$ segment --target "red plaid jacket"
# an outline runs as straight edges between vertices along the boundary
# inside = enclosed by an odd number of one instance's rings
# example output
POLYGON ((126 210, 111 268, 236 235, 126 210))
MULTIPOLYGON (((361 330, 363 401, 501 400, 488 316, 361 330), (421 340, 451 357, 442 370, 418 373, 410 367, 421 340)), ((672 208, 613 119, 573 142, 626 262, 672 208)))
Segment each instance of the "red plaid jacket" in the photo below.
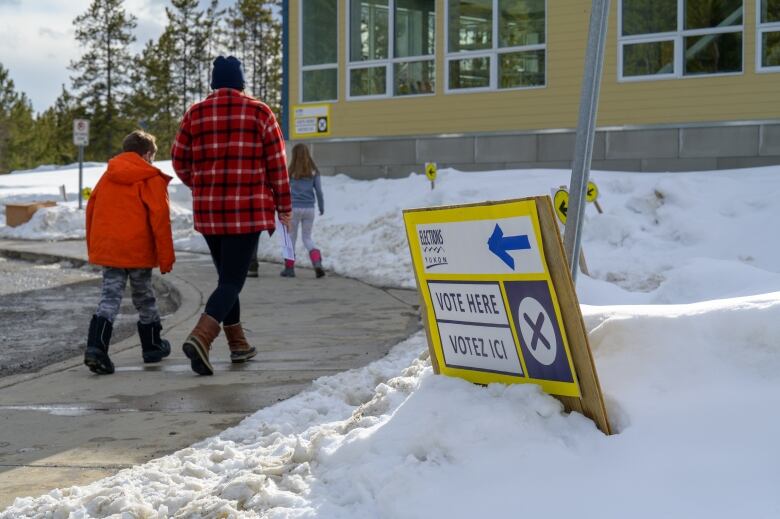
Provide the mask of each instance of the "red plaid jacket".
POLYGON ((236 90, 224 88, 215 91, 204 100, 193 105, 184 116, 172 148, 172 163, 177 176, 192 190, 194 222, 195 229, 205 235, 243 234, 275 229, 275 211, 283 213, 292 211, 284 140, 274 115, 267 105, 236 90))

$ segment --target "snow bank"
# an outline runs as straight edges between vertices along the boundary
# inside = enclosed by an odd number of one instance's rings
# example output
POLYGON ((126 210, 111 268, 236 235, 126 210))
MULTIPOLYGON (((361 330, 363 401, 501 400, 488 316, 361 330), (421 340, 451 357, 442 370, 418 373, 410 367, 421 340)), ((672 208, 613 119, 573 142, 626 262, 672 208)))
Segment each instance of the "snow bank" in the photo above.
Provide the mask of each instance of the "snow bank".
POLYGON ((612 420, 621 434, 605 437, 583 416, 563 413, 560 403, 531 385, 477 387, 462 380, 433 376, 428 361, 417 356, 425 345, 421 333, 396 347, 388 357, 366 368, 318 380, 312 390, 259 412, 215 438, 84 487, 56 490, 39 498, 20 499, 1 516, 104 517, 112 514, 136 517, 236 517, 360 519, 369 517, 426 518, 506 517, 516 513, 552 517, 578 516, 618 518, 775 516, 780 508, 777 438, 780 433, 780 418, 771 410, 780 400, 780 293, 686 305, 655 306, 584 307, 612 420))
MULTIPOLYGON (((78 169, 78 162, 66 165, 41 165, 31 169, 25 170, 14 170, 9 174, 17 174, 36 173, 78 169)), ((82 162, 82 168, 104 167, 106 163, 96 162, 82 162)))
MULTIPOLYGON (((780 190, 780 166, 743 170, 668 174, 593 172, 593 178, 599 185, 604 214, 598 214, 592 205, 587 207, 583 245, 593 278, 580 284, 579 293, 582 301, 595 304, 693 302, 719 297, 748 295, 780 289, 780 277, 765 275, 779 270, 780 243, 765 234, 766 224, 773 217, 773 198, 780 190)), ((403 209, 550 194, 550 188, 569 182, 569 170, 518 170, 468 173, 447 169, 440 171, 435 190, 431 190, 425 176, 415 175, 400 179, 354 180, 342 175, 323 178, 327 212, 315 222, 314 239, 323 252, 325 267, 335 272, 383 286, 415 287, 402 218, 403 209)), ((53 213, 12 230, 0 226, 0 237, 35 239, 64 239, 84 236, 84 225, 74 202, 42 212, 53 213)), ((78 172, 64 170, 51 173, 18 174, 0 179, 0 203, 21 198, 37 198, 58 193, 58 183, 66 183, 70 192, 77 191, 78 172)), ((192 230, 191 199, 190 190, 175 179, 169 187, 176 249, 207 253, 206 241, 192 230)), ((268 261, 280 261, 281 250, 277 237, 261 237, 258 256, 268 261)), ((102 167, 86 170, 85 185, 94 185, 102 172, 102 167)), ((309 262, 300 240, 296 252, 304 265, 309 262)), ((174 174, 169 161, 156 164, 170 174, 174 174)))
POLYGON ((36 211, 31 220, 17 227, 0 227, 0 237, 14 239, 35 239, 56 240, 79 239, 85 238, 85 232, 84 213, 67 206, 57 206, 36 211))

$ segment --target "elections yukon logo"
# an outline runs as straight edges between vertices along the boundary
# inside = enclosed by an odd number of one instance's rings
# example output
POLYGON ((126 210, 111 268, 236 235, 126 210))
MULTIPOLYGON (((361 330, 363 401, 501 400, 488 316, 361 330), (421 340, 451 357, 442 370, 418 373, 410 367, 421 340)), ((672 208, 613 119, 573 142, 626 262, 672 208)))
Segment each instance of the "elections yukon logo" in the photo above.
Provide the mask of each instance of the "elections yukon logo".
POLYGON ((449 264, 448 263, 445 242, 443 233, 441 228, 436 226, 419 226, 418 233, 424 264, 426 270, 449 264))

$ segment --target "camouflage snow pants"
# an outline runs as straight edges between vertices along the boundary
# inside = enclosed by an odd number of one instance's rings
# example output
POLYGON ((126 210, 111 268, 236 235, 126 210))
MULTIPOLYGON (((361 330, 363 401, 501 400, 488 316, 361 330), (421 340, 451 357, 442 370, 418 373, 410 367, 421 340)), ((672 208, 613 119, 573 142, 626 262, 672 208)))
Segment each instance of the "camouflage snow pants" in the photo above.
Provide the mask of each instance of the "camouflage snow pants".
POLYGON ((113 323, 119 310, 126 284, 129 277, 133 303, 139 314, 139 321, 143 324, 148 324, 160 321, 160 316, 152 286, 151 274, 153 269, 126 269, 110 267, 104 267, 101 299, 96 312, 96 316, 103 317, 113 323))

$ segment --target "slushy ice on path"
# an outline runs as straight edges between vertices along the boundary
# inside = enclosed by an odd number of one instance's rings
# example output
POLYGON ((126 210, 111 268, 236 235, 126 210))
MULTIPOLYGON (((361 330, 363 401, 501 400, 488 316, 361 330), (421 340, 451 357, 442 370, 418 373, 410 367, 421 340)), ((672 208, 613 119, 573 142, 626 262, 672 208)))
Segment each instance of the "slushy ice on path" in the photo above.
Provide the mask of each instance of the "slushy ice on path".
MULTIPOLYGON (((84 350, 89 322, 99 298, 101 283, 100 271, 91 267, 77 268, 66 262, 46 264, 0 258, 0 347, 0 377, 21 373, 34 372, 50 364, 81 355, 84 350)), ((114 330, 115 343, 136 333, 136 313, 128 292, 126 292, 114 330)), ((158 290, 158 303, 164 316, 174 311, 175 306, 168 292, 158 290)))

